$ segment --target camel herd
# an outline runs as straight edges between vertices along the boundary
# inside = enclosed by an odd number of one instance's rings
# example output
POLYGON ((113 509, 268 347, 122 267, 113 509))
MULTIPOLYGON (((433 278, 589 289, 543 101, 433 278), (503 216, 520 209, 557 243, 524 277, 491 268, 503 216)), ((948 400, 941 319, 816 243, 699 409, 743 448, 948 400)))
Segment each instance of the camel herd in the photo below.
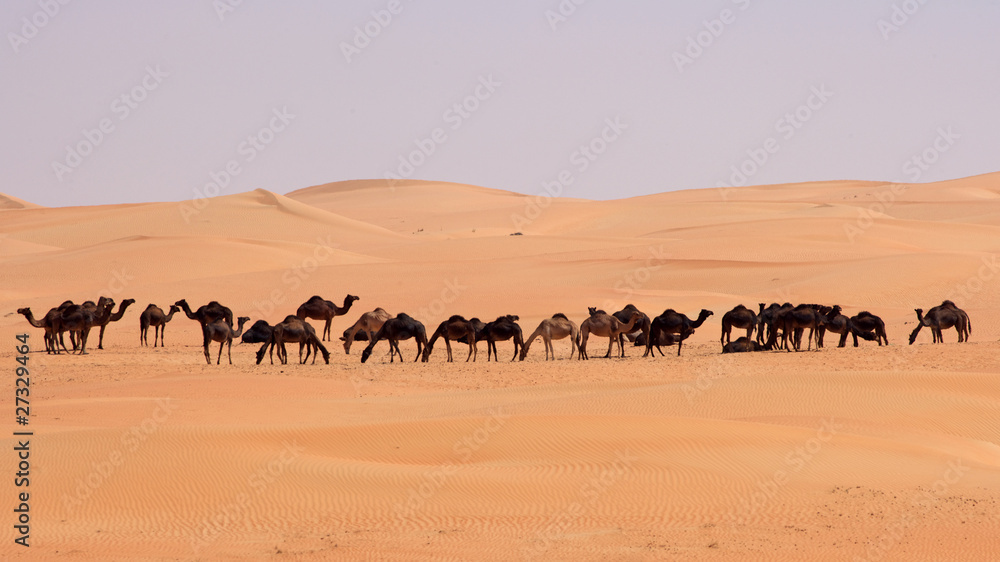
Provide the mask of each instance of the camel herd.
MULTIPOLYGON (((398 342, 413 339, 418 347, 414 361, 428 362, 439 338, 444 340, 448 362, 453 361, 452 342, 469 346, 466 361, 476 361, 479 341, 487 343, 487 361, 499 358, 496 342, 512 341, 515 349, 511 361, 525 359, 534 340, 543 339, 546 360, 556 360, 552 340, 570 339, 570 358, 589 359, 588 343, 591 336, 610 340, 605 358, 610 358, 618 345, 617 357, 625 357, 625 340, 645 349, 644 357, 663 352, 661 347, 676 345, 678 357, 684 343, 714 312, 702 309, 694 319, 670 309, 652 318, 631 304, 611 314, 593 307, 579 325, 560 312, 541 321, 536 329, 525 339, 516 315, 503 315, 490 322, 454 315, 439 324, 428 339, 424 324, 403 312, 393 316, 381 307, 365 313, 341 336, 345 353, 349 354, 354 341, 368 341, 361 355, 362 364, 369 359, 377 343, 384 340, 389 344, 390 362, 403 358, 398 342)), ((331 355, 322 342, 330 340, 332 319, 346 315, 359 297, 347 294, 341 306, 315 295, 274 327, 260 319, 244 332, 249 317, 238 317, 234 328, 232 311, 215 300, 193 311, 183 298, 170 306, 168 314, 152 303, 140 315, 140 345, 147 345, 148 328, 154 327, 154 347, 163 346, 165 328, 177 311, 200 324, 203 335, 203 349, 206 362, 211 365, 210 343, 220 343, 216 363, 220 365, 222 350, 226 347, 230 365, 232 340, 262 344, 255 357, 258 365, 267 354, 273 364, 275 350, 282 365, 288 363, 286 344, 299 343, 299 363, 321 354, 327 364, 331 355), (306 320, 324 320, 322 337, 306 320)), ((844 348, 849 336, 857 348, 859 338, 888 346, 884 321, 866 310, 848 318, 839 306, 776 304, 761 304, 756 312, 741 304, 722 315, 721 353, 801 349, 802 337, 806 334, 807 350, 822 347, 826 331, 840 335, 838 346, 844 348), (731 340, 732 330, 746 331, 744 336, 731 340)), ((69 352, 63 336, 68 331, 73 352, 85 355, 90 329, 100 327, 98 349, 103 349, 103 336, 107 325, 120 320, 134 299, 125 299, 114 312, 115 300, 105 297, 78 305, 68 301, 52 309, 41 319, 36 319, 29 307, 18 310, 32 326, 43 329, 47 353, 69 352)), ((929 310, 915 309, 918 322, 908 341, 912 345, 923 326, 931 329, 934 343, 943 342, 942 331, 955 328, 960 343, 968 340, 972 325, 967 313, 948 300, 929 310)))

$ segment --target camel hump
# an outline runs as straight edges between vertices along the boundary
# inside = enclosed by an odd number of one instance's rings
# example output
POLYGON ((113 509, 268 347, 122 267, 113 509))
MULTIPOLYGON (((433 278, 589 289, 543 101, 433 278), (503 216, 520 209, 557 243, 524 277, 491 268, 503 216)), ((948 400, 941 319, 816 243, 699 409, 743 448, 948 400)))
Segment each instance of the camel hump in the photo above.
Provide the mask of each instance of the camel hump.
POLYGON ((467 322, 467 320, 461 315, 451 315, 453 316, 449 317, 448 322, 467 322))
POLYGON ((559 318, 567 320, 569 320, 567 316, 565 314, 561 313, 557 313, 553 315, 552 318, 559 318))

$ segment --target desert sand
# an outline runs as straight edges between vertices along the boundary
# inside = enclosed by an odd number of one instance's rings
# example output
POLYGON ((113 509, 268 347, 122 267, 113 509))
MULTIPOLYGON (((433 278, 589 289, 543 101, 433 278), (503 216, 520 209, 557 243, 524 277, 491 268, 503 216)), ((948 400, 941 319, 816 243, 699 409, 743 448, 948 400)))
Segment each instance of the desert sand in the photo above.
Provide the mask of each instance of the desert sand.
POLYGON ((676 192, 612 201, 536 197, 471 186, 417 181, 356 181, 317 186, 281 195, 262 190, 182 203, 50 208, 0 195, 0 362, 9 374, 4 393, 2 556, 7 559, 126 560, 997 560, 1000 549, 1000 173, 933 184, 900 185, 855 181, 676 192), (590 305, 616 311, 630 302, 654 317, 668 307, 695 317, 702 308, 715 312, 677 354, 643 359, 640 348, 628 347, 626 359, 603 359, 607 339, 591 338, 590 361, 569 360, 568 340, 554 342, 558 360, 547 363, 539 340, 525 362, 510 362, 512 343, 498 343, 501 362, 464 362, 447 363, 440 345, 427 363, 414 363, 415 344, 401 342, 407 363, 390 362, 385 343, 362 365, 360 341, 347 356, 336 338, 366 310, 406 311, 432 329, 453 313, 487 320, 515 313, 526 335, 557 311, 581 323, 590 305), (183 297, 194 307, 217 299, 240 315, 276 323, 314 294, 339 303, 349 293, 361 297, 345 316, 334 318, 331 364, 253 365, 257 345, 233 344, 233 365, 205 365, 198 323, 178 314, 166 327, 166 348, 139 347, 139 315, 149 302, 165 308, 183 297), (786 301, 840 304, 850 316, 867 309, 885 319, 890 345, 837 348, 830 334, 822 351, 720 355, 720 317, 733 306, 786 301), (44 354, 42 333, 14 311, 29 305, 38 317, 68 298, 80 302, 101 295, 137 301, 86 356, 44 354), (972 321, 971 341, 959 344, 953 329, 936 345, 926 329, 908 346, 917 308, 929 309, 948 297, 967 311, 972 321), (30 333, 30 424, 14 424, 15 336, 30 333), (30 487, 15 487, 17 431, 29 429, 30 487), (30 491, 30 548, 14 544, 18 492, 30 491))

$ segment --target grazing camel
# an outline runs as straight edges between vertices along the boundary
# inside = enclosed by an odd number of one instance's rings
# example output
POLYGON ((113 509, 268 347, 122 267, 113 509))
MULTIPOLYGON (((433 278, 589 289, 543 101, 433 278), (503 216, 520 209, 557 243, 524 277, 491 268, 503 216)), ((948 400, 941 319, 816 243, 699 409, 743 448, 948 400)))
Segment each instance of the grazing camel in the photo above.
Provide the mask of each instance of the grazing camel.
MULTIPOLYGON (((589 359, 586 347, 590 333, 600 337, 609 337, 609 347, 607 357, 610 357, 614 344, 619 342, 618 335, 631 332, 635 325, 639 323, 642 316, 641 312, 633 311, 630 316, 629 322, 624 324, 615 317, 601 311, 595 311, 592 315, 583 321, 580 326, 581 341, 580 346, 580 359, 585 360, 589 359)), ((624 349, 620 346, 620 357, 624 357, 624 349)))
MULTIPOLYGON (((87 354, 86 345, 91 329, 110 317, 115 303, 112 298, 100 297, 97 304, 91 307, 86 303, 82 305, 70 305, 61 309, 60 323, 62 329, 71 332, 75 332, 81 344, 79 354, 87 354)), ((76 347, 74 343, 74 351, 76 347)))
POLYGON ((958 342, 966 342, 971 332, 971 322, 966 312, 957 307, 951 300, 944 300, 941 305, 932 308, 924 315, 922 309, 915 309, 918 320, 918 324, 910 335, 909 342, 912 346, 920 330, 925 326, 932 330, 932 343, 943 343, 942 330, 954 327, 958 334, 958 342))
MULTIPOLYGON (((638 323, 631 332, 619 334, 618 338, 620 348, 624 351, 624 341, 626 337, 633 342, 640 336, 644 336, 648 338, 651 321, 647 314, 640 312, 633 304, 628 304, 621 310, 613 313, 613 316, 619 320, 623 324, 628 322, 633 312, 639 312, 641 316, 638 323)), ((605 357, 610 357, 610 354, 605 357)))
POLYGON ((556 313, 550 318, 542 320, 538 326, 524 342, 520 355, 520 360, 523 361, 526 357, 531 344, 538 337, 542 338, 546 354, 545 361, 550 360, 550 351, 552 360, 556 359, 551 341, 570 338, 571 344, 571 353, 569 358, 573 359, 574 354, 579 348, 580 333, 577 325, 562 313, 556 313))
POLYGON ((705 309, 701 310, 696 320, 692 320, 688 317, 671 309, 667 309, 663 313, 652 320, 649 337, 643 357, 650 356, 653 347, 660 338, 660 333, 673 334, 677 335, 678 356, 680 356, 684 339, 690 336, 694 330, 700 327, 708 317, 714 315, 712 311, 705 309))
POLYGON ((242 343, 247 343, 251 344, 268 342, 272 336, 273 328, 266 320, 258 320, 247 330, 244 331, 241 337, 242 343))
POLYGON ((273 365, 273 350, 277 348, 280 364, 287 364, 287 354, 286 343, 299 343, 299 364, 305 364, 312 353, 314 365, 318 355, 322 353, 325 363, 329 364, 330 353, 322 344, 316 333, 315 329, 303 319, 295 315, 289 315, 280 323, 275 325, 271 330, 271 335, 257 352, 256 363, 260 364, 265 353, 270 350, 271 361, 273 365), (303 349, 306 353, 303 359, 303 349))
POLYGON ((326 341, 330 339, 330 335, 332 319, 337 316, 344 315, 348 312, 355 301, 360 300, 358 296, 347 294, 342 307, 338 307, 331 301, 325 300, 317 295, 312 297, 307 301, 298 307, 296 314, 299 318, 304 319, 324 320, 325 324, 322 337, 322 341, 326 341))
POLYGON ((106 328, 109 323, 121 320, 127 307, 135 303, 135 299, 126 299, 120 303, 118 311, 114 312, 109 318, 100 324, 99 341, 98 349, 103 351, 103 337, 106 328))
POLYGON ((524 347, 523 335, 520 327, 516 322, 520 318, 515 315, 505 315, 498 318, 492 322, 486 324, 482 330, 488 345, 488 362, 491 356, 498 362, 499 358, 496 346, 496 341, 507 341, 512 339, 514 343, 514 354, 511 360, 512 362, 518 357, 520 349, 524 347))
MULTIPOLYGON (((888 345, 888 340, 886 334, 885 325, 881 318, 866 311, 862 311, 857 315, 850 318, 852 324, 859 332, 867 332, 875 337, 871 337, 861 336, 865 339, 870 341, 873 339, 878 342, 878 346, 888 345)), ((858 347, 857 333, 854 336, 854 346, 858 347)))
POLYGON ((757 352, 763 349, 761 345, 748 337, 739 337, 737 340, 730 342, 723 346, 722 353, 732 353, 753 352, 757 352))
POLYGON ((813 339, 818 329, 826 325, 826 318, 820 312, 820 306, 813 304, 801 304, 788 311, 783 306, 774 319, 774 329, 765 347, 772 350, 777 342, 777 331, 780 327, 782 334, 782 344, 787 351, 791 352, 794 346, 795 351, 800 351, 801 334, 805 329, 809 329, 809 334, 807 350, 811 349, 813 339), (787 341, 790 334, 792 342, 790 346, 787 341))
MULTIPOLYGON (((733 328, 746 329, 746 338, 752 338, 755 329, 759 322, 758 315, 743 305, 740 304, 724 314, 721 321, 722 330, 720 342, 723 346, 731 341, 731 332, 733 328)), ((763 305, 761 302, 761 310, 763 310, 763 305)))
POLYGON ((203 326, 204 344, 204 354, 207 364, 211 366, 209 346, 211 342, 219 342, 220 346, 218 355, 217 364, 221 364, 221 355, 223 348, 227 346, 228 352, 229 364, 232 365, 231 354, 231 347, 233 338, 239 337, 242 332, 244 324, 249 321, 249 317, 238 317, 238 328, 234 331, 233 327, 226 322, 224 318, 220 318, 203 326))
MULTIPOLYGON (((690 336, 694 331, 693 329, 681 335, 666 333, 662 331, 659 332, 658 341, 653 343, 653 347, 659 352, 661 356, 666 356, 662 351, 661 346, 671 346, 676 344, 690 336)), ((641 334, 634 340, 634 346, 639 347, 646 347, 648 342, 648 337, 642 334, 641 334)))
POLYGON ((351 345, 355 340, 364 341, 370 341, 381 327, 391 316, 387 311, 380 307, 372 311, 363 313, 356 323, 345 331, 342 338, 344 345, 345 354, 350 354, 351 345))
MULTIPOLYGON (((52 308, 41 321, 35 319, 31 310, 27 307, 18 309, 16 313, 24 315, 28 322, 34 327, 44 329, 44 340, 47 353, 54 354, 60 354, 59 344, 61 343, 57 335, 61 332, 61 314, 58 308, 52 308)), ((62 350, 69 352, 62 344, 62 350)))
POLYGON ((175 313, 180 310, 178 306, 172 304, 169 308, 169 314, 165 314, 162 309, 154 304, 150 304, 140 315, 140 344, 148 347, 148 328, 152 326, 154 329, 154 349, 159 341, 160 346, 166 346, 163 342, 163 338, 165 331, 165 324, 171 321, 175 313))
POLYGON ((478 354, 478 348, 476 344, 476 331, 473 325, 461 315, 453 315, 448 320, 441 322, 423 349, 423 361, 427 362, 432 353, 434 344, 438 338, 444 338, 447 352, 447 362, 453 362, 452 348, 450 344, 451 340, 457 340, 464 337, 469 346, 469 351, 465 362, 469 362, 470 358, 474 361, 478 354))
POLYGON ((395 317, 387 320, 371 340, 362 353, 361 362, 365 363, 370 356, 375 346, 380 340, 385 339, 389 342, 390 350, 390 362, 393 361, 394 354, 398 354, 403 362, 403 357, 398 345, 398 341, 413 338, 417 343, 417 354, 414 361, 421 359, 423 346, 427 345, 427 338, 425 328, 423 324, 404 313, 400 313, 395 317))

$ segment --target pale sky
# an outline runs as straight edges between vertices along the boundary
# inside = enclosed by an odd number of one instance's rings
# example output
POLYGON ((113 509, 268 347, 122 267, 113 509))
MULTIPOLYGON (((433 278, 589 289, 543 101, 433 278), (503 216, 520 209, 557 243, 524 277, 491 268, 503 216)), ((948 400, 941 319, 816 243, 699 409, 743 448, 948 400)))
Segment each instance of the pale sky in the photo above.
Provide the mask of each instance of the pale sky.
POLYGON ((0 128, 1 192, 49 206, 185 200, 198 197, 215 178, 223 195, 261 188, 281 193, 331 181, 395 176, 472 184, 532 194, 558 189, 562 196, 605 199, 726 184, 768 184, 818 180, 934 181, 1000 171, 1000 2, 994 0, 687 1, 559 0, 484 2, 445 0, 284 1, 238 0, 150 2, 45 0, 11 0, 0 3, 3 122, 0 128))

